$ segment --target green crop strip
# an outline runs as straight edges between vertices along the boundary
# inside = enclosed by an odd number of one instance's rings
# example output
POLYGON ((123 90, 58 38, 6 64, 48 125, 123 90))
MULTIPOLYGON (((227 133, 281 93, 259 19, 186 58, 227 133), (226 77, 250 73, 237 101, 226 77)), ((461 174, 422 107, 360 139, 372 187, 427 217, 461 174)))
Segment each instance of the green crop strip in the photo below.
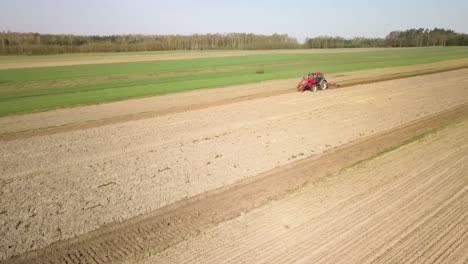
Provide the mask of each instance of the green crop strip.
POLYGON ((388 153, 396 150, 406 145, 408 145, 412 143, 418 142, 422 140, 430 135, 436 134, 436 132, 443 128, 436 128, 420 134, 414 136, 394 146, 387 148, 368 158, 358 161, 354 163, 350 166, 347 168, 351 168, 356 167, 382 156, 388 153))
MULTIPOLYGON (((0 116, 29 112, 42 111, 64 107, 93 104, 149 96, 206 88, 212 88, 271 80, 299 77, 315 69, 328 73, 335 73, 389 67, 412 65, 464 58, 468 58, 468 47, 435 47, 433 48, 403 49, 333 53, 307 53, 252 55, 246 56, 135 62, 31 68, 0 70, 0 116)), ((17 56, 9 59, 26 60, 17 56)), ((99 54, 86 56, 105 56, 99 54)), ((43 60, 48 56, 41 56, 43 60)))

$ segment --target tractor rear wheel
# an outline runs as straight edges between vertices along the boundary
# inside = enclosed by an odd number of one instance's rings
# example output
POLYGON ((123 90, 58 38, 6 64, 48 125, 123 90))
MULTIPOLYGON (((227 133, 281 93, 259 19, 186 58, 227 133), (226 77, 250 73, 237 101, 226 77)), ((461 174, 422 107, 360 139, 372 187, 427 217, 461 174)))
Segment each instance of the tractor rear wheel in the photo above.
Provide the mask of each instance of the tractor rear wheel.
POLYGON ((326 80, 322 80, 320 83, 320 86, 321 90, 324 90, 328 88, 328 84, 326 80))

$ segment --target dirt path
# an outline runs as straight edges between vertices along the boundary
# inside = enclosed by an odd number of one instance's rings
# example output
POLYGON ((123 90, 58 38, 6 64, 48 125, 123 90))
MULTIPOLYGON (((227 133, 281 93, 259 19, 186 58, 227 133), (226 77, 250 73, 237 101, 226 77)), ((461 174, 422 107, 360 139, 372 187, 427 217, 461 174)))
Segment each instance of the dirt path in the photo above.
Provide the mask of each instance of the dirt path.
MULTIPOLYGON (((141 119, 154 117, 166 114, 181 112, 248 100, 288 93, 294 93, 298 78, 293 79, 272 81, 213 89, 207 89, 160 96, 128 100, 103 104, 62 109, 44 112, 23 115, 0 117, 0 139, 10 139, 70 131, 141 119)), ((444 71, 468 66, 468 59, 461 59, 449 61, 427 64, 360 71, 348 73, 331 74, 327 76, 330 81, 339 82, 343 86, 376 81, 444 71)))
POLYGON ((390 48, 368 48, 354 49, 331 49, 283 50, 268 50, 250 51, 246 50, 242 51, 218 51, 198 52, 200 51, 174 53, 168 52, 154 53, 148 52, 147 54, 141 53, 134 54, 130 53, 114 55, 115 53, 108 55, 104 53, 98 54, 75 54, 68 56, 55 55, 49 56, 25 56, 21 58, 14 55, 15 59, 10 59, 6 56, 3 56, 4 60, 0 60, 0 69, 30 68, 35 67, 43 67, 64 66, 90 64, 103 64, 108 63, 133 62, 167 60, 189 59, 238 56, 266 55, 271 54, 290 54, 331 53, 354 52, 360 52, 392 49, 390 48))
POLYGON ((468 174, 468 122, 466 121, 427 138, 422 142, 412 144, 378 158, 357 168, 350 169, 336 177, 328 177, 295 193, 284 199, 230 221, 225 222, 195 238, 183 242, 161 253, 142 260, 145 263, 368 263, 464 263, 468 260, 468 174))
POLYGON ((112 222, 118 222, 156 210, 173 202, 224 186, 305 157, 318 154, 349 142, 385 131, 458 105, 468 103, 468 69, 438 74, 358 86, 348 89, 338 89, 320 93, 288 94, 232 104, 78 131, 2 142, 0 150, 1 218, 0 234, 3 238, 0 243, 1 259, 30 250, 44 247, 53 242, 84 234, 112 222))

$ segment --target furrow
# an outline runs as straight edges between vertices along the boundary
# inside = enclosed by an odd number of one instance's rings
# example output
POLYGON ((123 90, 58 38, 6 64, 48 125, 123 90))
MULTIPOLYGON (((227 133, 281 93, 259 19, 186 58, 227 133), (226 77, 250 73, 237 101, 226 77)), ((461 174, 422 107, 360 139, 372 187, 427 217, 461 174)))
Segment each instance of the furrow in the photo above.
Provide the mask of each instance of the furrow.
MULTIPOLYGON (((425 222, 428 218, 434 214, 430 214, 422 219, 418 219, 417 223, 412 223, 399 232, 389 238, 380 242, 380 244, 382 245, 370 252, 359 261, 356 260, 356 262, 375 262, 380 259, 386 254, 390 253, 389 251, 394 249, 396 246, 400 246, 401 241, 401 237, 408 237, 413 236, 418 230, 425 222)), ((450 214, 444 215, 442 219, 450 219, 450 216, 460 214, 460 212, 452 211, 450 214)), ((437 214, 441 214, 444 212, 441 206, 434 216, 434 218, 437 214)), ((446 208, 444 207, 443 209, 449 209, 447 204, 446 208)))
MULTIPOLYGON (((393 244, 389 245, 387 249, 384 254, 376 256, 378 257, 371 261, 373 262, 386 263, 394 261, 398 261, 399 262, 404 261, 408 261, 407 258, 411 257, 414 253, 418 253, 418 247, 424 247, 424 243, 423 236, 430 236, 436 228, 438 223, 431 223, 436 226, 432 228, 427 227, 426 225, 432 225, 426 222, 424 227, 425 227, 427 234, 418 234, 418 231, 419 226, 414 227, 412 231, 408 234, 402 238, 398 239, 398 238, 395 239, 393 244)), ((450 204, 447 204, 447 210, 452 210, 452 213, 448 212, 446 216, 445 214, 442 219, 449 220, 454 219, 450 217, 456 218, 464 215, 463 208, 463 204, 461 204, 461 212, 455 210, 458 208, 452 208, 450 204)), ((428 217, 421 222, 428 221, 432 220, 428 217)))
MULTIPOLYGON (((417 200, 421 199, 422 193, 415 197, 411 193, 400 198, 402 201, 410 201, 412 202, 404 204, 403 202, 389 204, 389 206, 383 208, 379 208, 378 212, 369 214, 364 208, 363 213, 354 216, 351 221, 346 221, 338 228, 333 228, 321 237, 326 237, 326 240, 315 246, 312 252, 304 248, 301 253, 293 254, 299 261, 302 257, 305 262, 307 258, 311 258, 317 261, 323 261, 322 258, 328 255, 325 250, 331 244, 344 239, 356 230, 363 229, 372 231, 375 227, 374 225, 380 225, 377 220, 377 224, 373 224, 373 218, 378 219, 384 215, 390 217, 399 213, 398 211, 412 206, 417 200)), ((434 190, 436 191, 438 186, 439 188, 444 185, 442 183, 435 186, 434 190)), ((392 198, 385 195, 381 195, 387 199, 392 200, 392 198)), ((371 205, 361 205, 365 208, 369 207, 371 205)), ((377 205, 382 203, 376 203, 377 205)))
MULTIPOLYGON (((392 193, 397 191, 401 191, 403 193, 407 193, 410 189, 414 188, 410 185, 411 186, 406 185, 405 187, 406 187, 408 191, 403 190, 405 189, 398 188, 398 186, 394 189, 387 191, 387 193, 382 194, 382 197, 386 197, 389 199, 391 199, 392 193)), ((341 228, 335 224, 333 231, 339 234, 345 231, 347 226, 348 226, 348 222, 344 221, 346 222, 342 223, 346 225, 342 228, 341 228)), ((357 215, 353 215, 353 219, 358 219, 353 221, 361 221, 362 219, 357 215)), ((362 203, 361 202, 359 206, 369 206, 366 204, 362 203)), ((423 173, 420 174, 420 179, 422 176, 423 178, 425 174, 423 173)), ((325 237, 329 238, 327 237, 331 234, 325 234, 325 237)), ((366 217, 365 213, 364 215, 364 219, 366 217)), ((348 216, 343 216, 343 218, 344 218, 348 216)), ((427 182, 424 184, 428 185, 427 182)), ((332 239, 331 237, 330 240, 332 239)))

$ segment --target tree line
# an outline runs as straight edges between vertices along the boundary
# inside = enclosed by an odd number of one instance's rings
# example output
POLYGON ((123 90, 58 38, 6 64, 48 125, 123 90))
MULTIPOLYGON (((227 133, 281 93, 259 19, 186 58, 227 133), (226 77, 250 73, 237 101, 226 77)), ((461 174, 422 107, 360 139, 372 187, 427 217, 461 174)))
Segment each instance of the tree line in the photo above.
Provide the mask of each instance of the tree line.
POLYGON ((360 37, 350 38, 323 36, 307 38, 303 44, 299 43, 296 39, 284 34, 263 35, 242 33, 216 34, 172 35, 120 35, 98 36, 60 35, 32 33, 0 32, 0 54, 37 55, 68 53, 113 52, 148 51, 191 50, 246 50, 269 49, 286 49, 309 48, 319 49, 326 48, 352 48, 375 47, 415 47, 438 46, 468 46, 468 34, 461 34, 448 29, 427 29, 421 28, 390 32, 385 38, 368 38, 360 37))
POLYGON ((410 29, 403 31, 392 31, 384 38, 366 38, 358 37, 347 39, 340 37, 321 36, 319 37, 306 39, 304 46, 307 48, 351 48, 382 47, 417 47, 440 46, 468 46, 468 34, 457 33, 452 30, 435 28, 431 30, 429 29, 420 28, 418 29, 410 29))
POLYGON ((387 35, 386 40, 389 46, 396 47, 416 47, 439 46, 468 46, 468 34, 463 34, 457 33, 452 30, 448 29, 443 29, 435 28, 431 30, 422 28, 417 29, 411 29, 404 31, 395 31, 391 32, 387 35))
POLYGON ((154 51, 189 50, 244 50, 267 49, 293 49, 301 47, 296 39, 291 37, 286 34, 274 34, 270 36, 241 33, 193 35, 121 35, 99 36, 57 35, 32 33, 0 32, 0 54, 25 54, 29 55, 71 53, 108 52, 154 51))

